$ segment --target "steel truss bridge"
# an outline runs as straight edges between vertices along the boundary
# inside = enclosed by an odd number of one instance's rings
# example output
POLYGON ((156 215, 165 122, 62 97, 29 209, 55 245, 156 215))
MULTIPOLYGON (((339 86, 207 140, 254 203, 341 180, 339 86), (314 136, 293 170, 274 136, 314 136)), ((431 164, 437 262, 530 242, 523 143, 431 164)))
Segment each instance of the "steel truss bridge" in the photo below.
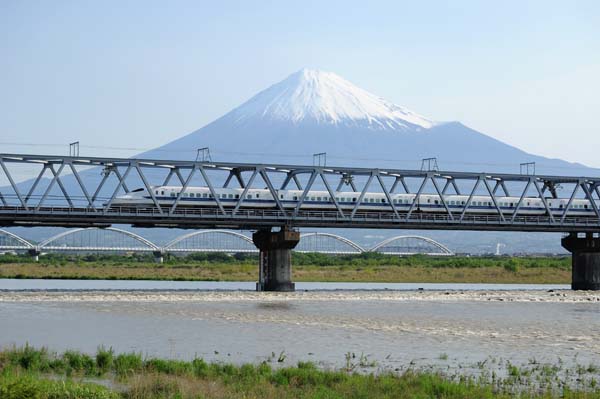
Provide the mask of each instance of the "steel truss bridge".
MULTIPOLYGON (((158 245, 133 232, 111 227, 112 228, 80 228, 68 230, 47 239, 37 244, 33 244, 23 238, 0 228, 0 251, 26 251, 35 255, 50 252, 80 253, 119 252, 152 253, 161 257, 165 254, 214 253, 259 253, 251 238, 238 232, 223 230, 209 230, 197 231, 179 236, 163 246, 158 245)), ((334 234, 314 232, 301 234, 301 243, 294 251, 304 253, 321 253, 334 255, 357 254, 372 252, 401 256, 421 254, 436 256, 448 256, 455 255, 447 247, 429 238, 417 236, 398 236, 385 240, 369 249, 365 249, 350 240, 334 234)))
POLYGON ((87 157, 71 157, 44 155, 0 154, 0 180, 7 183, 0 190, 0 226, 38 226, 107 227, 113 224, 126 224, 143 227, 255 229, 275 227, 316 227, 483 230, 570 232, 598 232, 600 228, 600 211, 596 203, 600 198, 600 178, 437 171, 427 171, 265 164, 87 157), (178 206, 187 188, 199 185, 208 187, 218 206, 192 209, 178 206), (138 187, 144 187, 150 195, 154 205, 145 208, 111 207, 115 197, 138 187), (256 210, 243 207, 247 191, 251 188, 268 188, 276 203, 275 209, 256 210), (328 191, 336 209, 320 211, 301 209, 310 189, 328 191), (151 186, 169 184, 173 179, 182 189, 171 206, 161 206, 157 200, 151 186), (378 212, 360 210, 359 206, 367 192, 384 192, 390 211, 378 212), (244 191, 233 207, 225 207, 215 192, 215 187, 228 187, 234 183, 244 191), (470 213, 471 199, 477 195, 491 196, 495 213, 484 215, 470 213), (294 209, 284 208, 277 194, 277 189, 287 189, 291 184, 303 191, 294 209), (570 216, 566 213, 575 198, 588 198, 594 211, 595 217, 570 216), (419 199, 424 194, 438 195, 446 212, 428 213, 419 211, 419 199), (526 216, 518 212, 527 198, 539 198, 546 210, 546 215, 526 216), (335 193, 346 186, 359 195, 352 210, 343 209, 337 201, 335 193), (394 206, 390 196, 398 190, 416 195, 408 210, 401 211, 394 206), (458 212, 450 210, 443 196, 452 193, 470 196, 458 212), (570 198, 561 215, 551 214, 547 197, 556 198, 561 189, 562 198, 570 198), (504 195, 520 198, 511 214, 501 211, 499 204, 499 191, 504 195))

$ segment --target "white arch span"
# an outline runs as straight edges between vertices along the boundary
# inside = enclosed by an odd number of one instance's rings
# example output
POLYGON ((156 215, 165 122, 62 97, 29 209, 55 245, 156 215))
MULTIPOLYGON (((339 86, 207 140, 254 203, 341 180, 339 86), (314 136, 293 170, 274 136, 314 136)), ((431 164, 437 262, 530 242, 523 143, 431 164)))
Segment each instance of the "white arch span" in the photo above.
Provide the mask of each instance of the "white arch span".
POLYGON ((312 232, 310 233, 305 233, 300 235, 301 239, 304 238, 308 237, 317 236, 315 237, 322 236, 329 237, 348 245, 349 246, 353 248, 358 252, 360 253, 365 252, 365 250, 357 244, 350 240, 344 237, 337 235, 329 233, 316 232, 312 232))
POLYGON ((83 231, 97 230, 102 231, 112 231, 132 238, 141 243, 150 250, 159 252, 160 248, 150 241, 143 237, 129 231, 124 230, 112 227, 102 228, 92 227, 90 228, 79 228, 71 230, 55 235, 40 243, 38 247, 40 250, 45 249, 56 249, 67 250, 71 249, 94 250, 112 250, 116 249, 120 250, 125 249, 133 249, 131 248, 125 248, 113 247, 109 248, 85 247, 54 247, 50 244, 64 237, 76 234, 83 231))
POLYGON ((1 249, 20 249, 24 247, 26 249, 31 249, 35 248, 33 244, 30 243, 24 239, 12 233, 2 229, 0 229, 0 233, 1 235, 5 235, 9 237, 14 239, 21 244, 23 244, 23 246, 0 246, 1 249))
POLYGON ((414 239, 424 241, 434 246, 440 250, 443 255, 455 255, 449 248, 442 244, 430 238, 421 236, 413 235, 405 235, 403 236, 398 236, 387 239, 381 242, 373 247, 368 251, 373 252, 378 252, 378 249, 383 247, 395 241, 403 239, 414 239))
MULTIPOLYGON (((252 239, 243 234, 227 230, 201 230, 182 235, 167 243, 164 247, 164 252, 191 252, 189 251, 202 252, 210 249, 198 248, 196 249, 192 248, 182 249, 172 248, 177 244, 188 239, 196 236, 216 233, 219 234, 228 235, 239 239, 254 246, 252 239)), ((258 252, 258 249, 253 249, 251 250, 243 250, 243 252, 258 252)))

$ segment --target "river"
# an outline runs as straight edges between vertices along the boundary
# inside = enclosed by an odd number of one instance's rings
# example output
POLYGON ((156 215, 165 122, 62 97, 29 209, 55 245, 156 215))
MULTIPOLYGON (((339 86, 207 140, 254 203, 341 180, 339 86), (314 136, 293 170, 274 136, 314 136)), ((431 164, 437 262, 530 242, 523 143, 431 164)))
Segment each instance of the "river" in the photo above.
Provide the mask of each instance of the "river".
POLYGON ((197 356, 210 360, 236 363, 274 361, 282 354, 283 364, 294 364, 299 360, 312 361, 326 368, 340 367, 347 363, 346 354, 354 354, 357 360, 362 353, 378 369, 402 370, 410 367, 475 368, 483 362, 502 362, 507 360, 517 364, 535 361, 577 364, 600 364, 600 293, 569 291, 567 286, 448 284, 370 284, 298 283, 296 293, 256 293, 251 283, 118 281, 16 280, 0 280, 0 346, 32 344, 57 350, 74 349, 93 353, 99 345, 113 347, 117 352, 134 351, 150 356, 190 359, 197 356))

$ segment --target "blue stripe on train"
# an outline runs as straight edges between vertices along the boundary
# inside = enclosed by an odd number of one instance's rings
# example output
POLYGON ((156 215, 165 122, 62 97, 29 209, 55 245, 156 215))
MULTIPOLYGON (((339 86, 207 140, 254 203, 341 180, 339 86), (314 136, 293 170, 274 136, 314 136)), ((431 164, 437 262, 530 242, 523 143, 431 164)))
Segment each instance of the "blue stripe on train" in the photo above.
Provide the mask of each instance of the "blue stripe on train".
MULTIPOLYGON (((198 198, 182 197, 179 201, 214 202, 212 198, 198 198)), ((244 199, 244 203, 250 202, 259 203, 270 203, 275 204, 274 200, 254 199, 244 199)), ((305 201, 304 204, 321 205, 333 205, 333 202, 323 201, 305 201)), ((443 205, 427 204, 419 204, 418 208, 433 208, 444 209, 443 205)), ((484 210, 495 210, 495 208, 490 206, 469 206, 469 209, 484 210)), ((361 206, 387 206, 387 203, 375 203, 368 202, 364 203, 361 203, 361 206)), ((542 207, 538 207, 532 208, 523 206, 519 209, 524 210, 543 211, 546 209, 542 207)), ((236 202, 240 199, 230 198, 218 198, 222 202, 236 202)), ((569 212, 591 212, 593 209, 575 209, 571 208, 569 212)), ((156 200, 174 200, 174 197, 164 196, 156 196, 156 200)), ((409 208, 411 204, 395 204, 395 208, 409 208)), ((464 206, 460 205, 448 205, 448 208, 462 210, 464 206)), ((355 202, 342 202, 338 201, 338 204, 345 206, 351 205, 355 205, 355 202)), ((298 201, 290 200, 280 200, 280 202, 294 204, 298 201)), ((514 210, 516 207, 500 207, 501 210, 514 210)), ((553 211, 563 211, 565 208, 549 208, 553 211)), ((144 199, 151 199, 151 196, 145 196, 144 199)))

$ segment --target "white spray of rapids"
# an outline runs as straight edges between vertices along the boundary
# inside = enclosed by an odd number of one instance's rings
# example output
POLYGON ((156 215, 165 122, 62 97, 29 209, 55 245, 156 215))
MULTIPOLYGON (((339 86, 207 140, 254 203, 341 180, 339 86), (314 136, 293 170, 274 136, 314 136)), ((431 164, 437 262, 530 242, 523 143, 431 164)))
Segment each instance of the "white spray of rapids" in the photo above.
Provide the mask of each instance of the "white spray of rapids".
POLYGON ((482 301, 501 302, 591 303, 600 303, 600 293, 591 291, 572 291, 568 290, 554 291, 528 291, 315 291, 284 293, 241 291, 133 291, 97 291, 57 292, 32 291, 10 292, 0 292, 0 303, 5 302, 109 302, 113 301, 124 302, 280 302, 298 301, 327 302, 337 301, 342 302, 363 302, 368 301, 379 302, 478 302, 482 301))
POLYGON ((374 129, 385 130, 427 129, 435 125, 433 121, 366 91, 333 73, 307 69, 303 69, 261 92, 234 110, 230 115, 238 123, 256 119, 291 122, 297 124, 301 122, 312 122, 322 124, 331 124, 347 126, 366 126, 374 129))

